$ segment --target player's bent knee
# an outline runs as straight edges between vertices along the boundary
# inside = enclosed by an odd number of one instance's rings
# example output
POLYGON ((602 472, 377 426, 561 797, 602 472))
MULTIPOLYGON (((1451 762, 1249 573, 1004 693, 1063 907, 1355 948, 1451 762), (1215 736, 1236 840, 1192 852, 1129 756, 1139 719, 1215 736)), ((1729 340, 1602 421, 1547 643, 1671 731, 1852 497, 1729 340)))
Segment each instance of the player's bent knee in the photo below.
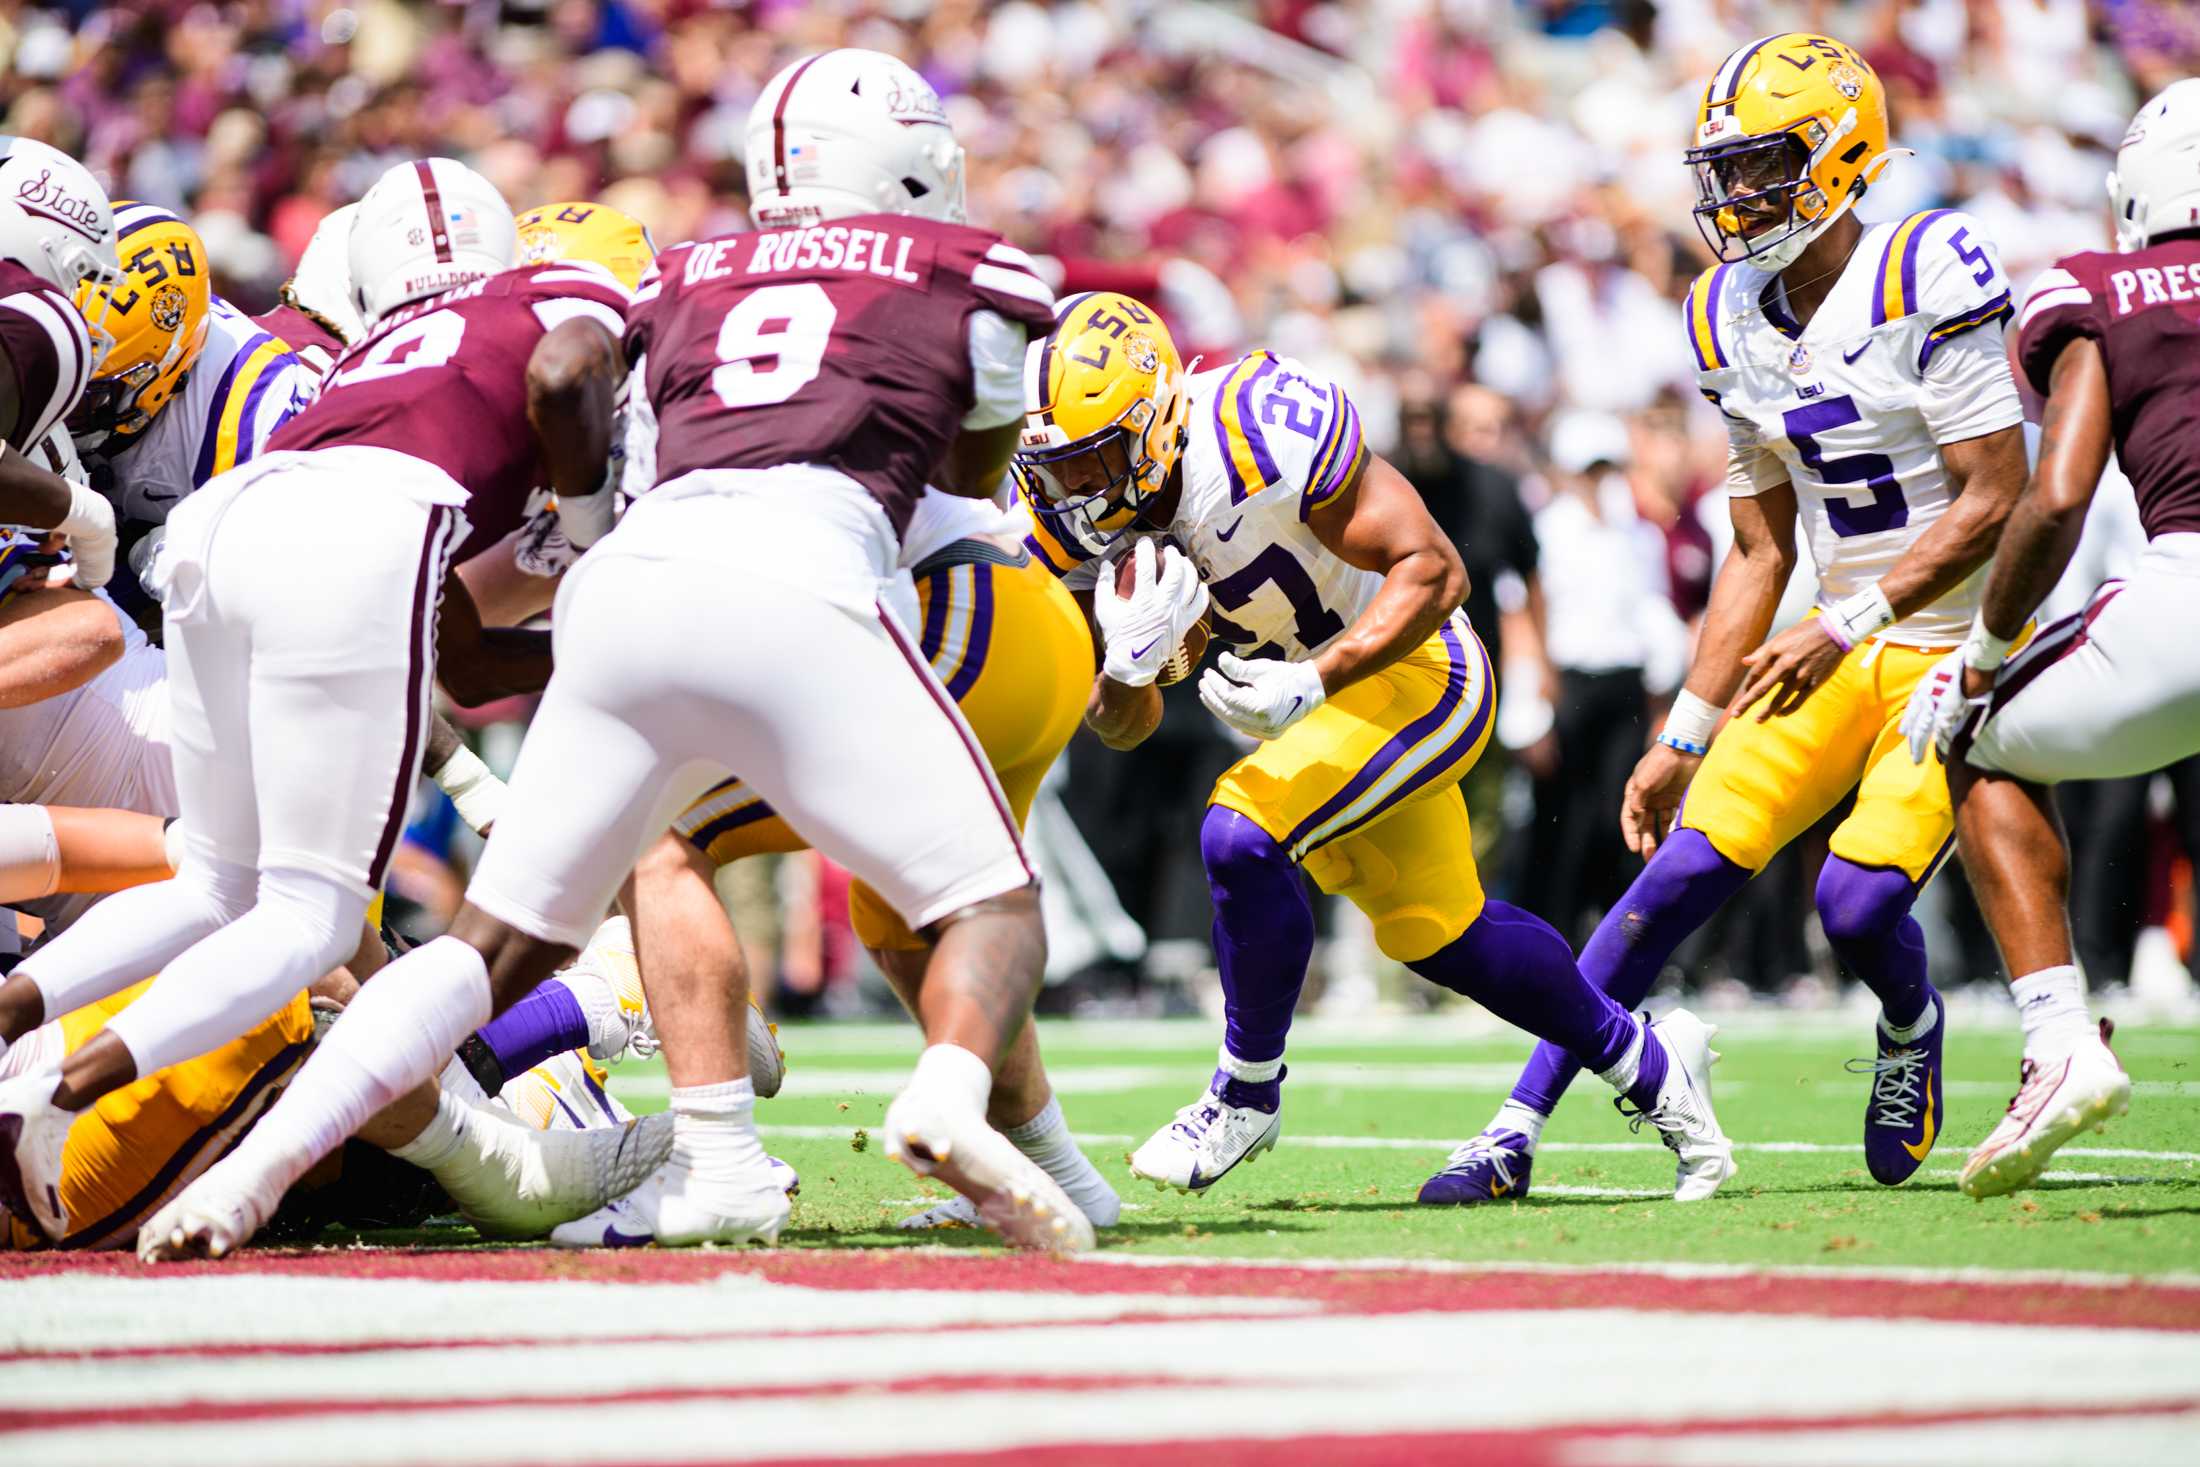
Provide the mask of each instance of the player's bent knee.
POLYGON ((48 897, 58 890, 61 874, 59 847, 51 817, 42 806, 25 804, 0 805, 0 902, 16 902, 48 897))
POLYGON ((851 883, 849 895, 849 916, 852 929, 865 949, 875 952, 901 952, 922 951, 926 944, 873 888, 859 880, 851 883))
POLYGON ((710 870, 713 863, 698 847, 677 834, 668 833, 647 848, 635 865, 634 875, 637 882, 657 882, 680 878, 690 874, 702 875, 710 870))
POLYGON ((1826 939, 1837 947, 1844 943, 1870 941, 1883 937, 1906 917, 1917 892, 1907 873, 1896 867, 1866 867, 1837 856, 1829 856, 1821 869, 1815 892, 1815 902, 1826 939))
POLYGON ((1371 919, 1378 949, 1395 961, 1409 964, 1429 957, 1459 939, 1481 914, 1486 901, 1470 855, 1434 856, 1405 870, 1374 842, 1356 835, 1320 848, 1306 856, 1303 866, 1324 892, 1348 899, 1371 919))
POLYGON ((1291 860, 1280 844, 1253 820, 1229 806, 1210 804, 1202 821, 1200 847, 1203 866, 1211 882, 1224 887, 1233 872, 1261 867, 1289 866, 1291 860))
POLYGON ((282 922, 297 945, 300 964, 319 974, 344 965, 357 951, 369 898, 347 885, 317 872, 277 867, 261 874, 254 912, 282 922))

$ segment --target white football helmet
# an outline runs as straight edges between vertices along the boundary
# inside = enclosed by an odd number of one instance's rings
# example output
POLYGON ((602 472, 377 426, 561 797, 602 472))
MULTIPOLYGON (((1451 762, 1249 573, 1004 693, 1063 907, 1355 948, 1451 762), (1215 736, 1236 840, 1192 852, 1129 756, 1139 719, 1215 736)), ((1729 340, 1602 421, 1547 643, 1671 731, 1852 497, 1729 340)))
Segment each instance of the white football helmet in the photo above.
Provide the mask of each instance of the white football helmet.
POLYGON ((0 258, 11 259, 73 298, 81 281, 112 285, 121 278, 112 206, 106 191, 83 165, 51 146, 29 139, 0 135, 0 258))
POLYGON ((2120 249, 2127 252, 2145 248, 2154 237, 2171 232, 2200 229, 2200 78, 2189 78, 2172 84, 2138 110, 2126 132, 2107 182, 2120 249))
POLYGON ((284 302, 318 321, 347 344, 356 343, 365 333, 365 323, 353 298, 349 252, 350 236, 359 206, 349 203, 324 216, 304 250, 292 278, 283 285, 279 294, 284 302))
POLYGON ((352 296, 367 328, 401 306, 513 267, 518 250, 514 214, 498 190, 478 173, 453 159, 437 157, 397 165, 388 170, 359 202, 347 243, 352 296))
POLYGON ((790 65, 769 82, 751 110, 745 139, 751 216, 761 228, 802 226, 833 218, 875 213, 906 214, 959 223, 964 221, 964 156, 933 88, 915 71, 890 55, 846 47, 813 55, 790 65))

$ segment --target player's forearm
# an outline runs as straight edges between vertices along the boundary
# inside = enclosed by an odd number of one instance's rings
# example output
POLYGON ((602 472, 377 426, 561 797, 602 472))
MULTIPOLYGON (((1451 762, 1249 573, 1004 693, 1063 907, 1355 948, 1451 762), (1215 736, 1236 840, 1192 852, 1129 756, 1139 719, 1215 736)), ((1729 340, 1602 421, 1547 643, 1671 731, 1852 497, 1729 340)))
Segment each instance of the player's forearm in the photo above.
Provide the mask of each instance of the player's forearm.
POLYGON ((1138 746, 1157 728, 1162 716, 1162 703, 1158 685, 1128 686, 1101 675, 1096 677, 1085 715, 1085 723, 1110 750, 1127 750, 1138 746))
POLYGON ((10 447, 0 446, 0 524, 47 530, 58 528, 70 514, 73 493, 68 482, 10 447))
POLYGON ((1684 688, 1708 703, 1724 707, 1740 688, 1745 672, 1743 658, 1766 640, 1793 564, 1792 559, 1771 554, 1751 555, 1738 549, 1729 555, 1716 576, 1684 688))
POLYGON ((2004 641, 2012 641, 2067 569, 2084 528, 2086 505, 2055 505, 2036 495, 2026 498, 2010 517, 1986 585, 1981 613, 1987 632, 2004 641))
POLYGON ((1465 597, 1468 578, 1456 555, 1446 557, 1434 551, 1420 551, 1408 555, 1390 567, 1377 594, 1353 624, 1314 660, 1325 689, 1330 695, 1399 661, 1432 637, 1465 597))
POLYGON ((531 356, 526 375, 528 416, 539 443, 551 487, 560 497, 585 498, 603 489, 615 419, 614 402, 625 373, 616 342, 605 328, 593 320, 570 320, 546 334, 531 356))
POLYGON ((2027 468, 2021 427, 2013 426, 1979 438, 1943 446, 1941 457, 1956 495, 1947 510, 1888 571, 1877 583, 1896 621, 1928 607, 1961 584, 1994 554, 1997 542, 2026 482, 2027 468))
POLYGON ((0 613, 0 709, 23 707, 74 691, 115 664, 124 652, 124 636, 114 610, 87 592, 71 588, 29 591, 14 598, 0 613))

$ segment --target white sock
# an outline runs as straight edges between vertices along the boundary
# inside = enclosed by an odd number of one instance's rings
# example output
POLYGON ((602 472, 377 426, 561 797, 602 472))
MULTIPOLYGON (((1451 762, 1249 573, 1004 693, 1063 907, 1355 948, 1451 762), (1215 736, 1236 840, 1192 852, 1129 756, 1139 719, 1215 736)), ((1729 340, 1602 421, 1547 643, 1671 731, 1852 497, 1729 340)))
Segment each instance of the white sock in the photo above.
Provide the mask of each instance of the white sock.
POLYGON ((1218 1051, 1218 1067, 1236 1080, 1248 1083, 1263 1083, 1276 1080, 1282 1072, 1284 1062, 1281 1056, 1269 1061, 1248 1061, 1235 1056, 1225 1047, 1218 1051))
MULTIPOLYGON (((1508 1097, 1487 1129, 1494 1131, 1510 1130, 1521 1133, 1528 1141, 1528 1150, 1532 1155, 1548 1120, 1547 1116, 1508 1097)), ((1639 1070, 1639 1043, 1633 1052, 1633 1062, 1639 1070)))
POLYGON ((751 1081, 745 1077, 707 1086, 674 1087, 668 1105, 675 1117, 672 1153, 667 1164, 688 1171, 695 1182, 690 1194, 709 1206, 714 1198, 724 1199, 723 1212, 740 1213, 749 1205, 756 1190, 773 1188, 769 1164, 753 1123, 755 1097, 751 1081))
POLYGON ((1879 1023, 1880 1031, 1890 1040, 1899 1045, 1913 1043, 1931 1031, 1938 1020, 1937 1007, 1929 1000, 1922 1014, 1910 1025, 1899 1029, 1886 1023, 1883 1013, 1879 1023))
POLYGON ((34 980, 43 999, 45 1020, 56 1019, 162 971, 188 949, 252 910, 260 876, 253 868, 196 857, 173 879, 116 892, 18 966, 16 973, 34 980))
POLYGON ((426 1126, 413 1140, 388 1151, 391 1156, 433 1173, 462 1152, 468 1139, 468 1107, 454 1095, 439 1088, 437 1108, 426 1126))
POLYGON ((446 935, 405 954, 361 988, 282 1097, 237 1147, 229 1162, 288 1185, 378 1112, 441 1070, 458 1044, 491 1017, 492 1002, 486 966, 480 954, 466 943, 446 935))
POLYGON ((1031 1119, 1005 1132, 1009 1140, 1026 1156, 1039 1165, 1065 1191, 1096 1227, 1111 1227, 1119 1220, 1121 1203, 1114 1190, 1072 1139, 1057 1099, 1051 1097, 1045 1108, 1031 1119))
POLYGON ((972 1051, 957 1045, 941 1043, 928 1046, 920 1056, 909 1083, 911 1090, 927 1086, 937 1087, 959 1100, 965 1100, 982 1115, 990 1097, 992 1078, 990 1067, 972 1051))
POLYGON ((2093 1034, 2094 1028, 2087 1004, 2085 984, 2078 968, 2070 964, 2037 971, 2012 981, 2011 990, 2023 1026, 2025 1055, 2037 1058, 2061 1057, 2093 1034))
POLYGON ((322 875, 287 869, 262 873, 256 904, 241 917, 209 935, 172 960, 145 992, 106 1025, 130 1052, 142 1076, 206 1053, 246 1032, 303 989, 349 958, 357 948, 368 898, 322 875))
POLYGON ((1599 1072, 1599 1077, 1623 1096, 1633 1087, 1639 1076, 1643 1046, 1649 1042, 1648 1027, 1639 1017, 1635 1019, 1636 1033, 1621 1058, 1609 1069, 1599 1072))

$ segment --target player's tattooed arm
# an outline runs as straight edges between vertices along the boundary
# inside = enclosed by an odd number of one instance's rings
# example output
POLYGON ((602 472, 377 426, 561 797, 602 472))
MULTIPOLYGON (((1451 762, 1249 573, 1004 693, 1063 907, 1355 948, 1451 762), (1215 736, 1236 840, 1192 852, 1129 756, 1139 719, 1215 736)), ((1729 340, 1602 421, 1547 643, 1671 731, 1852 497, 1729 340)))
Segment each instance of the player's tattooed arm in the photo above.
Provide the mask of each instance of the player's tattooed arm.
POLYGON ((475 707, 497 699, 539 692, 547 683, 551 672, 551 642, 548 630, 483 627, 476 607, 463 582, 454 572, 446 577, 437 623, 437 677, 454 702, 463 707, 475 707))
MULTIPOLYGON (((1163 705, 1158 685, 1130 686, 1109 679, 1104 672, 1096 674, 1083 721, 1109 749, 1121 751, 1136 747, 1152 734, 1162 719, 1163 705)), ((1093 637, 1096 666, 1105 664, 1105 649, 1093 608, 1094 593, 1090 590, 1073 592, 1093 637)))
POLYGON ((1324 546, 1352 566, 1384 575, 1383 585, 1357 619, 1314 660, 1325 690, 1330 695, 1389 666, 1426 642, 1463 601, 1470 586, 1457 548, 1435 523, 1416 489, 1392 466, 1372 454, 1343 490, 1311 513, 1307 523, 1324 546))
POLYGON ((1000 490, 1023 425, 1020 419, 997 427, 962 430, 948 448, 930 483, 948 493, 965 498, 990 498, 1000 490))
POLYGON ((29 590, 12 597, 0 612, 0 709, 23 707, 76 690, 119 661, 125 648, 124 634, 114 609, 88 592, 70 587, 29 590))
MULTIPOLYGON (((1987 632, 2012 641, 2067 567, 2081 536, 2086 516, 2112 448, 2111 403, 2103 360, 2096 342, 2079 336, 2064 346, 2051 369, 2049 394, 2043 412, 2040 454, 2026 490, 2009 516, 1984 593, 1982 616, 1987 632)), ((1966 680, 1978 682, 1974 696, 1991 677, 1972 669, 1966 680)))

